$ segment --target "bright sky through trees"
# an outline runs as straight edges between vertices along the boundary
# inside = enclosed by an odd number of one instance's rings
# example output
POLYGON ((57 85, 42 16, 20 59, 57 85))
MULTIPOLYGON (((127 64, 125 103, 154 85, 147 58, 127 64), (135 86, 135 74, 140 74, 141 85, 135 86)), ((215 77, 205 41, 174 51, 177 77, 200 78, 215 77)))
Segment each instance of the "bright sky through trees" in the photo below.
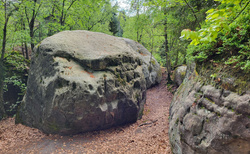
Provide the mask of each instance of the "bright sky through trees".
POLYGON ((130 7, 130 0, 111 0, 111 4, 114 5, 115 5, 117 1, 119 8, 119 10, 125 10, 127 13, 130 7))

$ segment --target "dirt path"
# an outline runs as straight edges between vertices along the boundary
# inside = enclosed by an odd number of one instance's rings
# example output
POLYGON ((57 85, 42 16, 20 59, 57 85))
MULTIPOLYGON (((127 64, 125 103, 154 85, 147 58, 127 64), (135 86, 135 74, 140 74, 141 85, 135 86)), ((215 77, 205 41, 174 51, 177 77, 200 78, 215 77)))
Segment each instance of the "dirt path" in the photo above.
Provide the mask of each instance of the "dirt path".
POLYGON ((166 88, 165 72, 162 83, 152 88, 147 91, 147 101, 145 105, 144 114, 142 119, 133 124, 112 128, 107 130, 91 132, 73 136, 65 136, 51 135, 47 136, 35 129, 29 128, 22 125, 14 125, 14 119, 12 118, 0 122, 0 153, 70 153, 74 154, 87 153, 91 154, 100 153, 110 153, 114 154, 119 153, 140 154, 147 153, 167 154, 171 152, 170 144, 168 138, 168 124, 169 108, 172 97, 172 95, 166 88))

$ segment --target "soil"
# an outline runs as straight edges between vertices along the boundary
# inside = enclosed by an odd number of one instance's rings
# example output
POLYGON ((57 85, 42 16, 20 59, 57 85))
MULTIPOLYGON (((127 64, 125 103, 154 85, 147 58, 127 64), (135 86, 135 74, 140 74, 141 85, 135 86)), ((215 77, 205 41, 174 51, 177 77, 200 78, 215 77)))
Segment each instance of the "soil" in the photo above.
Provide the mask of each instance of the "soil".
POLYGON ((0 153, 71 153, 73 154, 78 153, 96 154, 94 153, 109 153, 116 154, 121 153, 136 154, 134 153, 142 154, 146 153, 149 154, 154 153, 161 154, 171 154, 171 149, 168 136, 168 120, 170 103, 173 97, 172 93, 167 90, 166 81, 166 74, 163 68, 163 78, 160 84, 147 90, 147 99, 144 110, 144 114, 140 120, 135 123, 104 130, 85 133, 71 136, 47 135, 36 129, 27 127, 20 124, 15 125, 15 122, 14 118, 10 118, 0 121, 0 153))

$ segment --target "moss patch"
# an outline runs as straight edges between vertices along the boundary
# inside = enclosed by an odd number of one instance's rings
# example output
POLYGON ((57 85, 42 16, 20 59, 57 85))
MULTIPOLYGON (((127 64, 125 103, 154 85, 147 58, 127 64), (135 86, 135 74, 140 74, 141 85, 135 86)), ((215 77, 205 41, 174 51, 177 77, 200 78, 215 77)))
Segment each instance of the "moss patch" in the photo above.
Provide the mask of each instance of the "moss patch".
POLYGON ((245 94, 250 88, 250 72, 245 72, 239 69, 234 68, 230 66, 226 65, 222 63, 216 63, 209 61, 211 62, 206 62, 200 65, 197 64, 196 71, 199 72, 199 82, 200 80, 202 84, 209 84, 213 86, 218 89, 222 89, 231 91, 241 95, 245 94))
POLYGON ((50 123, 48 127, 55 132, 58 132, 60 130, 58 126, 54 123, 50 123))

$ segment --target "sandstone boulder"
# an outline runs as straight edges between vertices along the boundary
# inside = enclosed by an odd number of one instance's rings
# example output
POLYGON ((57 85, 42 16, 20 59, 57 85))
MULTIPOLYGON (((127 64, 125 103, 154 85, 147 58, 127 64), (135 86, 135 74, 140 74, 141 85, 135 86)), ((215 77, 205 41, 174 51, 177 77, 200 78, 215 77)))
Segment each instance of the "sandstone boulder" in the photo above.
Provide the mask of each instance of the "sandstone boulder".
POLYGON ((143 62, 142 67, 144 76, 146 80, 147 89, 148 88, 150 88, 152 86, 157 84, 161 82, 162 76, 162 74, 161 69, 159 64, 156 60, 146 48, 139 43, 129 39, 124 39, 126 38, 122 39, 130 46, 134 49, 133 50, 140 54, 140 58, 142 61, 143 62))
MULTIPOLYGON (((38 128, 47 133, 55 133, 64 135, 109 128, 110 127, 127 123, 134 122, 142 115, 144 103, 146 99, 146 80, 149 80, 152 85, 154 80, 158 81, 160 77, 151 72, 145 81, 144 73, 146 72, 144 69, 146 61, 142 57, 141 52, 136 51, 134 46, 142 48, 140 45, 130 40, 111 36, 101 33, 82 31, 64 31, 43 40, 40 44, 35 47, 32 58, 28 82, 27 92, 16 118, 16 121, 26 125, 38 128)), ((155 60, 155 65, 159 65, 155 60)), ((147 57, 147 55, 142 56, 147 57)))
POLYGON ((174 81, 178 87, 179 86, 180 86, 183 81, 185 77, 187 66, 180 66, 178 67, 174 70, 173 76, 174 80, 174 81))
POLYGON ((192 65, 188 69, 189 75, 186 76, 184 81, 178 89, 171 103, 170 112, 170 121, 169 136, 172 147, 173 154, 199 154, 203 153, 212 154, 234 154, 238 153, 245 154, 250 154, 250 94, 239 95, 233 92, 227 91, 228 90, 217 89, 211 85, 203 84, 198 80, 199 78, 192 65), (191 74, 189 70, 193 70, 191 74))

